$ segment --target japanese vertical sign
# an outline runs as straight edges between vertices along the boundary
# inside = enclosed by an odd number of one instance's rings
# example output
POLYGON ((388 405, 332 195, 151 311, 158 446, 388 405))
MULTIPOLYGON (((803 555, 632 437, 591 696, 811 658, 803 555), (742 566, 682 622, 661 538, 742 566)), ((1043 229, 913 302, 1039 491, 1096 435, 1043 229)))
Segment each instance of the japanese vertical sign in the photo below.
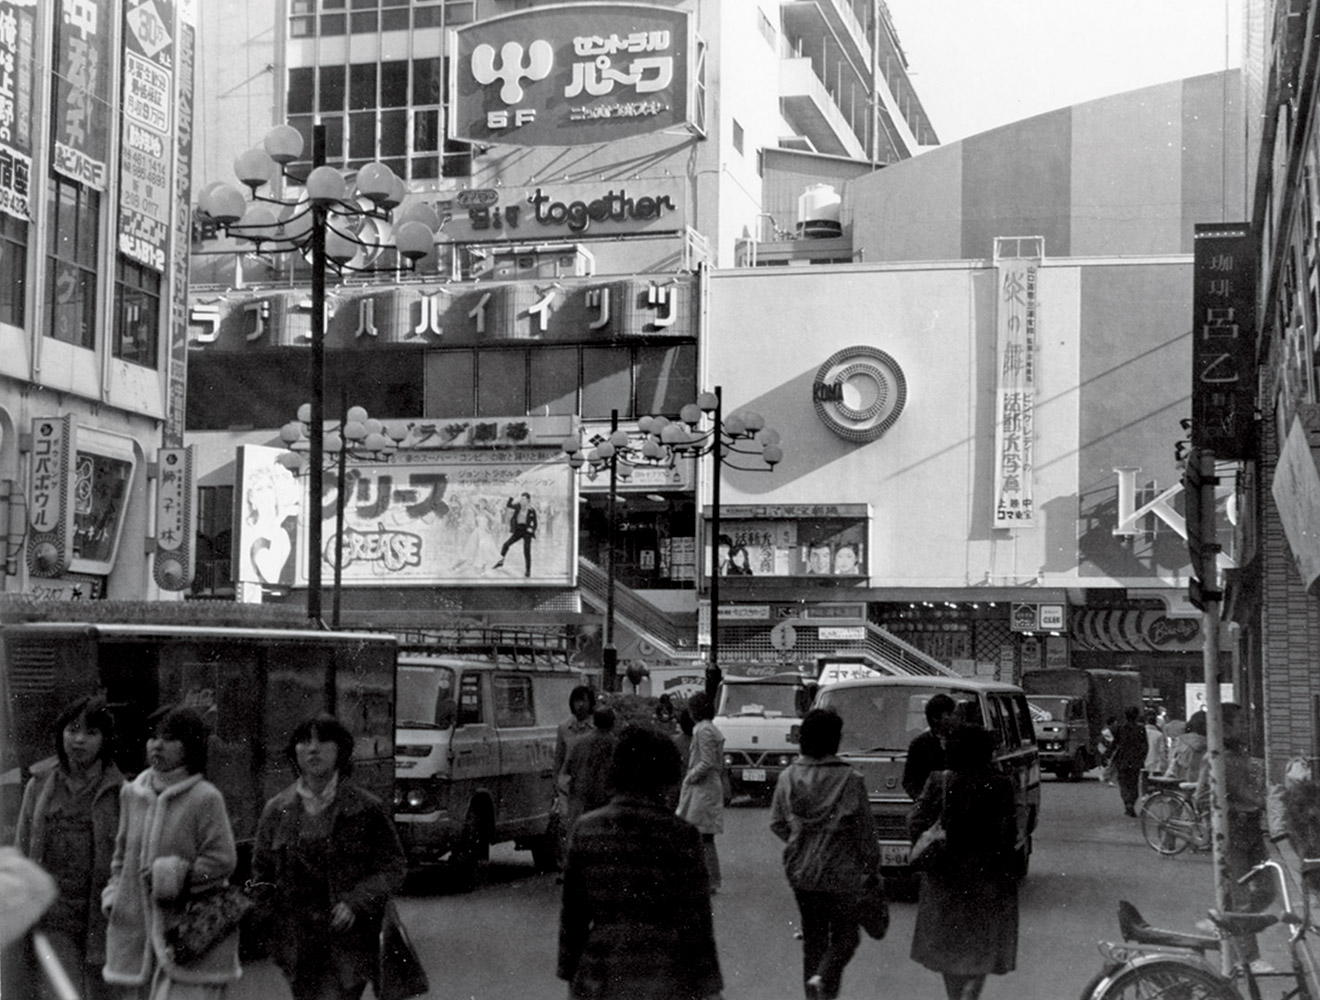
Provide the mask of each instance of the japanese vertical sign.
POLYGON ((176 153, 174 167, 173 231, 171 272, 169 277, 168 370, 168 394, 162 444, 171 447, 181 446, 183 440, 186 397, 186 371, 188 324, 188 277, 190 244, 190 178, 192 162, 192 136, 194 81, 195 30, 192 20, 190 0, 183 0, 177 25, 176 74, 177 81, 176 116, 176 153))
POLYGON ((122 163, 118 243, 119 249, 125 256, 159 272, 165 272, 171 207, 170 190, 171 126, 174 101, 173 70, 175 55, 173 42, 174 12, 172 0, 130 0, 124 13, 121 159, 122 163))
POLYGON ((993 528, 1034 527, 1034 502, 1033 498, 1034 450, 1035 358, 1037 335, 1039 257, 1001 259, 997 264, 997 336, 998 382, 996 422, 995 488, 993 528))
POLYGON ((29 528, 27 564, 32 576, 55 577, 68 570, 73 555, 75 506, 72 494, 75 475, 75 427, 72 414, 59 417, 35 417, 32 424, 32 452, 28 518, 29 528))
POLYGON ((28 202, 32 159, 32 122, 34 79, 34 48, 36 0, 0 0, 0 211, 26 221, 31 216, 28 202))
POLYGON ((53 107, 54 154, 53 167, 60 174, 100 191, 105 189, 108 151, 109 124, 114 117, 104 95, 110 91, 111 42, 113 32, 109 12, 113 5, 102 0, 59 0, 59 13, 56 19, 54 50, 55 73, 53 107))
POLYGON ((1249 224, 1197 224, 1194 233, 1193 344, 1192 418, 1191 441, 1193 446, 1211 450, 1218 459, 1245 459, 1254 456, 1254 418, 1256 385, 1255 352, 1256 265, 1249 224))
POLYGON ((155 581, 162 590, 179 591, 186 589, 191 582, 195 569, 195 510, 194 449, 190 446, 182 448, 161 448, 157 454, 157 475, 154 574, 155 581))

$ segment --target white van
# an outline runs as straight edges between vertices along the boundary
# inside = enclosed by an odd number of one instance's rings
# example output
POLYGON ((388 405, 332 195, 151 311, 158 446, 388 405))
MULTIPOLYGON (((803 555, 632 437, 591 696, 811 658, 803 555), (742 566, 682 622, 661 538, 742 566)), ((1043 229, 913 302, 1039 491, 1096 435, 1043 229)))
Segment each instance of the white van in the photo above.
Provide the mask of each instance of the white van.
POLYGON ((584 673, 565 666, 551 666, 401 651, 397 668, 394 808, 397 828, 411 863, 418 865, 448 859, 457 885, 470 888, 491 844, 512 841, 519 849, 529 849, 539 870, 552 870, 555 863, 555 838, 550 824, 554 787, 553 765, 558 721, 568 716, 570 690, 584 682, 584 673))

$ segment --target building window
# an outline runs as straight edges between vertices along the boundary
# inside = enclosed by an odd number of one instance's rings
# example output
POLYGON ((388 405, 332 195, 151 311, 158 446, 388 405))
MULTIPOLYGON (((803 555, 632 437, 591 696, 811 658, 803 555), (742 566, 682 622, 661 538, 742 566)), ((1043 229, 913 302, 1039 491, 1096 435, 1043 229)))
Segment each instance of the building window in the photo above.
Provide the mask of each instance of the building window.
POLYGON ((96 269, 99 248, 98 229, 100 197, 97 192, 53 173, 48 190, 47 205, 49 224, 47 302, 50 319, 48 336, 91 350, 95 345, 97 276, 96 269))
POLYGON ((234 488, 230 486, 198 487, 197 552, 195 574, 191 590, 193 595, 202 596, 229 593, 233 593, 231 550, 234 488))
POLYGON ((737 120, 733 120, 732 125, 733 146, 739 154, 743 154, 744 144, 744 132, 743 128, 737 120))
POLYGON ((160 314, 161 276, 153 270, 119 255, 116 272, 116 309, 113 351, 115 357, 152 368, 156 367, 160 314))
POLYGON ((22 327, 25 317, 27 248, 28 238, 28 222, 0 212, 0 322, 22 327))

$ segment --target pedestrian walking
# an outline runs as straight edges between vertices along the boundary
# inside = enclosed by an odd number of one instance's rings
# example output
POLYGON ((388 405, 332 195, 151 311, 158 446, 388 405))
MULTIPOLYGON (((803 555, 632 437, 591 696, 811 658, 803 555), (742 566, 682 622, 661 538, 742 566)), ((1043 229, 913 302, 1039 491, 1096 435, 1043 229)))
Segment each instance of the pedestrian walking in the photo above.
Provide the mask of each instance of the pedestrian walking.
POLYGON ((569 751, 565 766, 568 794, 567 825, 570 836, 574 824, 583 813, 606 805, 611 798, 610 773, 615 743, 615 715, 612 709, 599 706, 592 714, 593 730, 573 744, 569 751))
POLYGON ((596 705, 595 691, 587 685, 577 685, 571 691, 569 697, 570 718, 560 722, 557 728, 555 753, 553 766, 555 781, 551 811, 556 850, 557 867, 562 871, 570 823, 568 817, 569 801, 568 779, 565 770, 569 751, 575 742, 589 735, 594 729, 592 718, 596 705))
MULTIPOLYGON (((115 721, 102 697, 83 697, 62 709, 51 730, 58 765, 28 780, 18 817, 16 847, 54 878, 59 893, 36 927, 44 933, 81 998, 92 1000, 110 996, 101 972, 105 959, 106 919, 101 907, 101 889, 109 882, 119 818, 120 791, 125 779, 113 760, 115 749, 115 721)), ((28 996, 56 997, 48 982, 41 976, 41 986, 29 988, 28 996)), ((24 962, 23 972, 33 984, 38 979, 36 969, 24 962)))
POLYGON ((1149 749, 1149 745, 1145 727, 1140 720, 1140 708, 1130 705, 1125 711, 1125 718, 1115 732, 1115 745, 1113 753, 1113 761, 1125 815, 1136 816, 1135 804, 1139 795, 1141 774, 1149 749))
POLYGON ((993 738, 988 730, 969 725, 956 728, 947 739, 948 770, 932 774, 912 810, 909 832, 913 841, 939 820, 948 835, 943 859, 935 870, 922 873, 911 958, 943 976, 947 1000, 978 1000, 988 974, 1002 975, 1015 970, 1018 938, 1018 911, 1016 861, 1017 826, 1012 780, 992 770, 993 738))
POLYGON ((388 899, 400 890, 406 877, 406 860, 391 818, 380 800, 351 781, 354 737, 335 716, 323 714, 301 722, 294 730, 284 751, 299 775, 295 783, 266 801, 259 823, 253 855, 253 879, 274 886, 260 916, 272 958, 289 982, 294 1000, 357 1000, 378 974, 381 925, 388 899))
POLYGON ((1174 743, 1165 777, 1174 778, 1182 782, 1196 782, 1200 776, 1201 763, 1207 750, 1205 711, 1196 711, 1188 720, 1185 727, 1174 743))
POLYGON ((192 709, 169 705, 148 718, 151 734, 145 746, 149 767, 121 789, 119 822, 109 881, 102 894, 102 905, 108 917, 104 979, 115 986, 137 988, 137 996, 154 1000, 220 1000, 229 983, 240 977, 237 929, 190 965, 178 964, 166 942, 165 931, 177 922, 188 899, 225 886, 237 864, 236 846, 222 793, 204 777, 207 760, 207 733, 202 718, 192 709))
POLYGON ((721 874, 715 839, 723 830, 723 754, 724 736, 713 723, 714 703, 705 692, 696 692, 689 698, 688 708, 695 722, 687 770, 681 785, 677 814, 694 825, 701 835, 709 876, 709 890, 714 895, 721 886, 721 874))
POLYGON ((1162 776, 1168 766, 1168 741, 1161 723, 1159 711, 1148 709, 1145 714, 1145 728, 1147 740, 1147 754, 1143 764, 1143 773, 1148 776, 1162 776))
POLYGON ((901 784, 909 797, 914 800, 919 796, 930 774, 945 767, 945 744, 948 734, 957 725, 956 702, 949 694, 937 693, 926 702, 925 711, 928 729, 910 741, 901 784))
POLYGON ((678 781, 682 768, 676 747, 668 736, 630 725, 619 736, 611 766, 612 799, 606 807, 583 814, 572 835, 565 869, 558 946, 557 976, 569 982, 569 997, 596 1000, 719 1000, 723 984, 717 956, 702 843, 697 829, 668 810, 663 791, 678 781))
POLYGON ((839 995, 842 973, 860 943, 858 904, 862 890, 879 878, 879 851, 868 797, 861 774, 837 757, 843 726, 843 719, 831 709, 811 709, 801 722, 799 756, 779 777, 772 800, 770 828, 786 844, 783 854, 784 868, 799 909, 803 939, 803 985, 807 1000, 833 1000, 839 995))
POLYGON ((1111 716, 1106 719, 1098 741, 1098 755, 1102 765, 1102 780, 1112 788, 1116 783, 1116 769, 1114 764, 1113 753, 1115 741, 1115 734, 1118 724, 1118 718, 1111 716))

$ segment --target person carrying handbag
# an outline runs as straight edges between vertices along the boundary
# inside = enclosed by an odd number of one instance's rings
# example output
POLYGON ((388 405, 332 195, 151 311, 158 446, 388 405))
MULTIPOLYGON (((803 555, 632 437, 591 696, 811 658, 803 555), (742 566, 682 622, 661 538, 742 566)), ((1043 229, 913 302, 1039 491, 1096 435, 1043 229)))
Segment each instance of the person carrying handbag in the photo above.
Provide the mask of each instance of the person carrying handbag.
POLYGON ((861 774, 837 757, 844 722, 833 709, 812 709, 802 721, 800 731, 800 756, 780 776, 772 799, 770 828, 785 844, 783 855, 785 871, 800 910, 803 939, 803 985, 807 1000, 831 1000, 839 995, 843 971, 860 943, 860 911, 867 890, 877 887, 880 856, 867 794, 861 774))
POLYGON ((949 770, 932 773, 914 806, 908 826, 914 844, 926 830, 939 821, 945 829, 945 844, 938 862, 923 870, 911 952, 912 959, 943 976, 948 1000, 978 1000, 988 974, 1004 974, 1015 969, 1018 937, 1018 905, 1015 861, 1017 830, 1012 780, 992 771, 993 736, 982 727, 966 725, 953 730, 947 742, 949 770))

